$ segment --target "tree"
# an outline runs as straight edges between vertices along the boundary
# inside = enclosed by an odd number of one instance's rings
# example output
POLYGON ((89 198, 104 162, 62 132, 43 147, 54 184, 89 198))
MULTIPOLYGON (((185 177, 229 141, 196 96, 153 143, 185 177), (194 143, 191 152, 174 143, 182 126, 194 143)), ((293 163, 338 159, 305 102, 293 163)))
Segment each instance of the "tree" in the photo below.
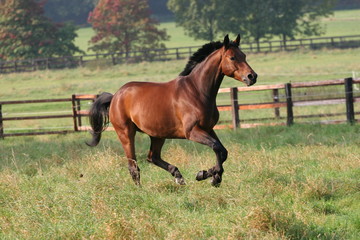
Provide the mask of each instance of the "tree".
POLYGON ((89 14, 89 22, 97 34, 91 38, 90 44, 93 46, 88 48, 96 52, 102 52, 106 51, 111 52, 125 52, 128 57, 129 51, 140 50, 145 50, 153 48, 163 48, 166 46, 160 42, 166 40, 169 38, 165 30, 160 30, 157 28, 158 22, 151 18, 148 5, 147 0, 100 0, 94 11, 89 14))
POLYGON ((275 35, 281 36, 285 41, 288 38, 293 38, 298 35, 304 35, 308 36, 322 34, 322 28, 318 21, 320 17, 329 15, 332 11, 335 0, 220 0, 169 0, 168 5, 169 9, 174 12, 177 24, 184 27, 186 33, 196 39, 203 39, 212 41, 220 33, 224 34, 228 33, 241 34, 243 38, 259 43, 261 39, 265 39, 270 38, 275 35))
POLYGON ((33 58, 71 55, 77 52, 82 52, 74 45, 73 41, 77 35, 76 35, 74 26, 69 24, 55 24, 43 15, 43 7, 44 1, 38 3, 34 0, 0 0, 0 59, 8 60, 15 59, 26 59, 33 58))
POLYGON ((241 33, 242 36, 249 41, 255 41, 259 47, 259 43, 261 39, 267 38, 271 37, 271 30, 273 14, 272 7, 272 3, 277 0, 239 0, 241 1, 233 0, 227 0, 227 3, 225 7, 225 10, 230 19, 224 18, 220 21, 221 26, 223 26, 223 30, 236 34, 241 33))
POLYGON ((272 23, 272 34, 278 35, 282 38, 285 44, 287 38, 294 39, 296 35, 302 35, 306 36, 321 35, 324 31, 320 24, 320 18, 332 14, 332 10, 335 5, 336 0, 276 0, 273 4, 273 11, 274 11, 272 23))
POLYGON ((275 35, 281 36, 285 43, 286 38, 294 39, 296 35, 305 35, 307 36, 318 35, 322 33, 322 28, 319 22, 319 18, 331 14, 334 6, 335 0, 227 0, 227 5, 226 10, 232 17, 239 13, 237 10, 240 9, 240 14, 242 17, 237 18, 235 17, 231 18, 230 21, 222 22, 225 30, 235 33, 239 31, 244 31, 246 35, 252 38, 259 43, 260 39, 261 39, 275 35))
POLYGON ((177 25, 182 26, 184 29, 186 34, 195 38, 196 39, 202 39, 212 41, 217 38, 220 32, 221 26, 218 21, 223 15, 224 17, 222 10, 221 12, 221 7, 224 1, 216 0, 168 0, 168 8, 174 13, 177 25))

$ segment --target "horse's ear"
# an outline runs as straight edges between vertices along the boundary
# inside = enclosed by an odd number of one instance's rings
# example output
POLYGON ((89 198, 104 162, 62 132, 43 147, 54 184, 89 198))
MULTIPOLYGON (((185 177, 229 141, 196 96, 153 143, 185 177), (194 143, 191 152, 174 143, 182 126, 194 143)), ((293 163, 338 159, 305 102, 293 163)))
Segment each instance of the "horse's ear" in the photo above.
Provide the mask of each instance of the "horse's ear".
POLYGON ((235 43, 239 48, 240 42, 240 38, 241 40, 240 34, 238 34, 237 37, 234 42, 235 42, 235 43))
POLYGON ((229 45, 230 42, 228 34, 224 37, 224 39, 223 44, 226 49, 230 46, 229 45))

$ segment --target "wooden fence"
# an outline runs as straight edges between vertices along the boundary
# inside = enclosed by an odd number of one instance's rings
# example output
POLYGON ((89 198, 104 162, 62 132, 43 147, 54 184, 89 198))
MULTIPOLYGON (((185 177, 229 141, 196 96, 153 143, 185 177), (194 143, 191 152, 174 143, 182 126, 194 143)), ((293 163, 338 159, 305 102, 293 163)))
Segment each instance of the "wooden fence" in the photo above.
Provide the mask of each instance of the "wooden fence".
MULTIPOLYGON (((201 46, 192 46, 190 47, 184 47, 146 50, 142 51, 133 51, 128 53, 120 52, 101 54, 95 54, 79 56, 73 56, 53 58, 47 58, 11 61, 0 61, 0 73, 27 72, 39 70, 72 68, 84 66, 93 66, 114 65, 124 63, 128 63, 144 61, 163 61, 186 58, 192 55, 201 46)), ((286 51, 302 48, 308 48, 315 49, 327 47, 330 48, 343 48, 360 47, 360 35, 353 35, 349 36, 325 37, 280 41, 269 41, 257 43, 241 43, 241 49, 245 52, 263 52, 286 51)))
MULTIPOLYGON (((215 129, 234 128, 246 128, 269 125, 292 125, 296 119, 302 119, 315 118, 319 119, 326 118, 326 120, 316 121, 323 124, 335 124, 347 122, 353 124, 360 121, 356 117, 360 112, 355 110, 354 103, 360 102, 360 92, 355 84, 360 84, 360 79, 347 78, 345 79, 310 82, 252 86, 251 87, 223 88, 219 89, 219 94, 226 94, 230 104, 222 105, 218 105, 219 111, 226 111, 231 112, 231 120, 221 120, 215 129), (313 106, 337 105, 345 106, 345 112, 327 113, 328 114, 320 113, 301 115, 296 115, 293 110, 298 107, 313 106), (271 102, 242 103, 244 98, 248 97, 243 93, 254 93, 261 92, 271 93, 271 102), (263 109, 273 109, 273 113, 263 118, 258 118, 242 119, 242 112, 249 110, 254 110, 259 111, 263 109), (326 91, 325 87, 335 87, 340 85, 344 85, 340 93, 338 86, 336 89, 336 96, 329 93, 325 94, 320 94, 310 95, 312 89, 321 87, 320 92, 326 91), (280 114, 280 109, 286 109, 286 116, 282 117, 280 114), (328 120, 329 117, 343 117, 340 119, 332 120, 328 120), (295 94, 295 91, 301 91, 295 94)), ((89 126, 84 125, 82 118, 88 116, 88 106, 86 110, 81 109, 81 102, 85 101, 91 103, 96 99, 97 95, 92 95, 74 95, 70 98, 35 100, 7 101, 0 101, 0 138, 12 136, 38 135, 49 134, 60 134, 90 130, 89 126), (29 104, 52 103, 57 103, 64 102, 71 103, 71 112, 64 114, 50 114, 30 116, 21 116, 7 117, 7 113, 2 110, 3 106, 10 105, 29 104), (72 119, 71 128, 59 131, 42 131, 38 129, 27 129, 27 131, 21 131, 16 129, 12 132, 5 131, 4 122, 32 120, 37 119, 60 119, 62 118, 72 119)), ((110 126, 109 130, 113 130, 110 126)))

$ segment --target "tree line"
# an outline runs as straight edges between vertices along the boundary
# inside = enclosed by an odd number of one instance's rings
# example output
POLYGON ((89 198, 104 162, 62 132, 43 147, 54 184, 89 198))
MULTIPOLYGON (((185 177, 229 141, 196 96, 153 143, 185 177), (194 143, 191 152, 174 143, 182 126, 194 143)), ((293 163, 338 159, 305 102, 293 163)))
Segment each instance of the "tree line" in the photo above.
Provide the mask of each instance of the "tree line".
POLYGON ((196 39, 201 39, 207 41, 213 41, 228 33, 241 34, 244 40, 257 42, 277 36, 285 40, 301 35, 305 36, 320 35, 323 31, 319 22, 320 17, 329 15, 338 1, 334 0, 74 0, 66 2, 59 0, 0 0, 0 59, 6 60, 61 56, 67 56, 82 52, 74 43, 77 29, 73 23, 61 23, 64 19, 71 20, 76 23, 83 23, 78 20, 86 16, 87 22, 94 30, 95 34, 90 41, 90 49, 95 52, 123 52, 127 54, 131 51, 165 47, 164 42, 170 38, 165 30, 159 28, 159 23, 152 13, 151 9, 156 9, 158 14, 165 14, 172 13, 178 26, 183 27, 186 34, 196 39))

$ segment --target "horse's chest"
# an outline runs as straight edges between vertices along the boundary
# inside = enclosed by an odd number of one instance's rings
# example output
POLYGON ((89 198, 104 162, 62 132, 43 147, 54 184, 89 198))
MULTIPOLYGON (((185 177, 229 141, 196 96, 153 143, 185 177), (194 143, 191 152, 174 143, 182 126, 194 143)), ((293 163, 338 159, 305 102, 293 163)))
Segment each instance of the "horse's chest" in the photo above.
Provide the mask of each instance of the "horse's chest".
POLYGON ((200 118, 199 121, 202 126, 206 128, 211 128, 214 126, 215 126, 219 119, 219 111, 218 111, 216 106, 212 106, 212 107, 205 108, 203 109, 203 113, 200 118))

